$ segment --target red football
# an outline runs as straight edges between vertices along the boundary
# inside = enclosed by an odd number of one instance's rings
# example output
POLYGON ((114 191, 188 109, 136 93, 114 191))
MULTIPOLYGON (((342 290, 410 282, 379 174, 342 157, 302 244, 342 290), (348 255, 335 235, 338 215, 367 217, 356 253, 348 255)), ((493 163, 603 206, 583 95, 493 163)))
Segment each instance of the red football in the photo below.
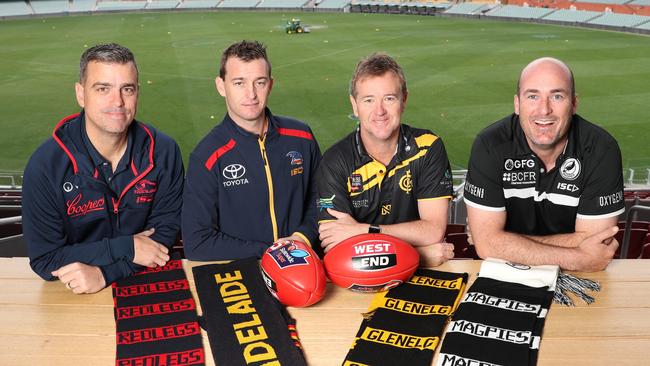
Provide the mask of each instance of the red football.
POLYGON ((267 249, 263 255, 260 263, 262 276, 270 292, 283 304, 294 307, 304 307, 309 306, 321 300, 325 292, 326 284, 326 275, 321 261, 312 249, 307 245, 299 241, 287 240, 281 242, 277 242, 267 249))
POLYGON ((339 286, 360 292, 375 292, 385 290, 397 286, 411 277, 419 265, 419 253, 408 243, 395 237, 383 234, 362 234, 347 239, 341 242, 329 251, 324 258, 325 269, 331 281, 339 286))

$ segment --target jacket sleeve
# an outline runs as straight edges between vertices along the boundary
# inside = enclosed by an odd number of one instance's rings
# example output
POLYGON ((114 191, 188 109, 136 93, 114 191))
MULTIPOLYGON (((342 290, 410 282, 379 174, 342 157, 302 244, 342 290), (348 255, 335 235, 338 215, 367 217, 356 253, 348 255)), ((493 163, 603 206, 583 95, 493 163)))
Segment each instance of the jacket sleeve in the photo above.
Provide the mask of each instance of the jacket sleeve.
POLYGON ((30 265, 35 272, 45 280, 52 280, 56 278, 50 273, 70 263, 78 262, 99 267, 110 265, 121 260, 133 260, 133 236, 122 236, 89 242, 69 243, 65 228, 66 224, 63 217, 64 209, 55 191, 58 187, 45 172, 45 168, 30 160, 24 173, 23 186, 23 207, 22 212, 24 237, 27 244, 30 261, 30 265))
POLYGON ((193 152, 190 156, 183 196, 182 223, 183 244, 186 257, 191 260, 230 260, 251 257, 260 257, 268 247, 267 243, 259 241, 246 240, 228 235, 219 230, 219 201, 218 192, 219 182, 214 173, 206 168, 197 154, 193 152))
POLYGON ((327 212, 328 207, 329 208, 352 215, 354 217, 353 207, 350 199, 348 195, 348 186, 347 188, 349 173, 346 164, 340 157, 339 153, 331 148, 325 154, 319 167, 316 179, 318 191, 317 208, 317 215, 318 223, 336 219, 327 212))
POLYGON ((314 140, 313 148, 312 148, 309 177, 309 191, 304 204, 304 213, 302 223, 295 231, 308 239, 312 247, 316 246, 319 237, 318 233, 317 216, 318 209, 316 205, 318 197, 316 182, 316 175, 322 158, 318 143, 314 140))
POLYGON ((163 151, 160 161, 156 161, 156 164, 161 164, 164 169, 159 178, 158 187, 151 212, 147 219, 145 229, 154 228, 156 232, 150 237, 155 241, 169 248, 174 244, 180 231, 183 188, 184 178, 184 169, 181 152, 176 142, 172 142, 173 145, 167 151, 163 151))

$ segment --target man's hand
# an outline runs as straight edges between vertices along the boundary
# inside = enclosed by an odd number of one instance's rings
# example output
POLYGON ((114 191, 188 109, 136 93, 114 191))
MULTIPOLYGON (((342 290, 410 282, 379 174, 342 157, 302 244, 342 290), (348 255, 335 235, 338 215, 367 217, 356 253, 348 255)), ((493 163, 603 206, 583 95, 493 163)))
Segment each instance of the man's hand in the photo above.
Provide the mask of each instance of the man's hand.
POLYGON ((87 265, 79 262, 75 262, 62 267, 52 272, 52 275, 58 277, 60 281, 66 285, 66 287, 76 294, 91 293, 95 293, 103 289, 107 285, 99 267, 87 265))
MULTIPOLYGON (((277 240, 275 241, 278 242, 291 241, 291 240, 295 241, 304 242, 304 239, 297 235, 291 235, 291 236, 280 238, 277 240)), ((306 242, 305 244, 307 244, 306 242)))
POLYGON ((420 255, 420 266, 429 268, 438 266, 442 264, 448 260, 454 258, 454 246, 453 244, 442 242, 444 243, 438 243, 430 244, 422 246, 414 246, 420 255))
POLYGON ((618 231, 618 226, 613 226, 607 228, 588 237, 581 242, 576 249, 577 266, 576 270, 588 272, 592 272, 604 270, 613 258, 617 249, 619 244, 614 237, 618 231))
POLYGON ((170 258, 168 254, 169 249, 163 245, 149 238, 155 231, 155 229, 151 228, 133 236, 134 242, 134 257, 133 261, 134 263, 148 267, 164 266, 170 258))
POLYGON ((344 240, 350 237, 368 232, 368 224, 362 224, 357 222, 351 215, 331 209, 327 209, 328 213, 337 219, 334 221, 326 222, 319 225, 319 236, 321 241, 321 245, 326 253, 339 243, 344 240))

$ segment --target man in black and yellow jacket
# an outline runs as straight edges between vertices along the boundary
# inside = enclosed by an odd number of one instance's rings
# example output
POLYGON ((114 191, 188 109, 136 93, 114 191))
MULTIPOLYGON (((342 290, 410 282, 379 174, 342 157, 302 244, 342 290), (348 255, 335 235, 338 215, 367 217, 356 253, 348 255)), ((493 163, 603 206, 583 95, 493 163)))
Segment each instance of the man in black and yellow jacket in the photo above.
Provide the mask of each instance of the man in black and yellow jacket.
POLYGON ((274 116, 266 106, 273 83, 271 68, 264 45, 254 41, 241 41, 230 46, 222 53, 220 74, 216 79, 217 90, 225 98, 227 110, 224 120, 202 139, 190 156, 183 201, 182 228, 185 253, 189 260, 215 260, 259 257, 275 241, 287 238, 298 240, 310 245, 317 242, 315 172, 321 158, 319 147, 308 125, 294 119, 274 116))
POLYGON ((350 84, 350 100, 355 114, 359 120, 359 128, 326 151, 317 177, 319 197, 319 231, 325 253, 347 238, 364 233, 385 233, 402 239, 412 244, 421 255, 421 265, 436 266, 453 257, 453 245, 443 242, 447 221, 447 211, 452 192, 452 176, 446 152, 441 139, 428 130, 413 128, 400 122, 406 104, 407 94, 406 83, 402 69, 391 57, 381 54, 373 54, 358 63, 350 84))

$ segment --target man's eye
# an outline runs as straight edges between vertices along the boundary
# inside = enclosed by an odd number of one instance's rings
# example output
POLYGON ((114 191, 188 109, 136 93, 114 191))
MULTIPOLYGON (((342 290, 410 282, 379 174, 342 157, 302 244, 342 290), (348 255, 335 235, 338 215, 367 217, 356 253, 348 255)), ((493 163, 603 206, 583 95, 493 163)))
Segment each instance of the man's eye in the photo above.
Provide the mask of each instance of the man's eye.
POLYGON ((384 100, 387 104, 391 104, 397 101, 397 98, 394 96, 386 96, 384 99, 384 100))
POLYGON ((530 100, 538 100, 539 98, 539 96, 538 95, 530 94, 532 95, 528 95, 526 98, 530 100))
POLYGON ((558 101, 564 100, 565 99, 564 95, 560 94, 555 94, 552 96, 553 100, 558 101))
POLYGON ((124 94, 128 95, 132 95, 135 94, 135 88, 133 87, 124 87, 123 90, 124 94))
POLYGON ((264 86, 268 83, 264 80, 261 80, 257 82, 257 85, 260 86, 264 86))

